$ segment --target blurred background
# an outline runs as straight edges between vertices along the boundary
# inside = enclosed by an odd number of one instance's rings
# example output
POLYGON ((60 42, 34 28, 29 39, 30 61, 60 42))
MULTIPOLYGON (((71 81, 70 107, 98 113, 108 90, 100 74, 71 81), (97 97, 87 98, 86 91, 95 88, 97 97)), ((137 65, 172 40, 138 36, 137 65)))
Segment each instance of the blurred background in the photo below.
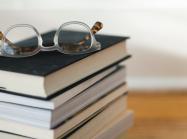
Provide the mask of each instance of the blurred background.
POLYGON ((33 24, 41 33, 50 30, 58 28, 63 23, 68 21, 77 20, 82 21, 91 26, 97 20, 104 22, 104 29, 99 33, 106 34, 112 34, 117 35, 130 36, 131 38, 128 42, 128 51, 133 55, 132 59, 128 61, 128 78, 130 89, 134 90, 139 89, 145 90, 146 89, 187 89, 187 33, 187 1, 183 0, 107 0, 77 0, 79 1, 71 0, 0 0, 0 30, 4 31, 11 25, 21 23, 33 24))

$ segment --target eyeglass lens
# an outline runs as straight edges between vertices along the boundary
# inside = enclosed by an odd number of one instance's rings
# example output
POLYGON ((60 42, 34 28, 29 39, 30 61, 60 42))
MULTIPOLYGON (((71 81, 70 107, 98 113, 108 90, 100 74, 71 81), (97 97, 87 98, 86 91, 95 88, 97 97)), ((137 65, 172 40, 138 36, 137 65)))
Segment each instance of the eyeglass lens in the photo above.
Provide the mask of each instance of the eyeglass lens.
POLYGON ((74 53, 78 53, 86 51, 91 48, 91 37, 90 30, 84 26, 79 24, 69 24, 61 28, 58 38, 58 43, 59 47, 63 49, 64 53, 70 53, 68 54, 74 53))
POLYGON ((16 27, 9 30, 9 31, 5 37, 7 39, 4 42, 4 46, 3 44, 4 49, 3 49, 5 53, 7 53, 9 55, 14 55, 12 56, 19 55, 29 55, 33 53, 38 47, 38 38, 36 37, 36 33, 32 28, 24 27, 16 27), (27 41, 22 41, 24 40, 29 40, 27 41))

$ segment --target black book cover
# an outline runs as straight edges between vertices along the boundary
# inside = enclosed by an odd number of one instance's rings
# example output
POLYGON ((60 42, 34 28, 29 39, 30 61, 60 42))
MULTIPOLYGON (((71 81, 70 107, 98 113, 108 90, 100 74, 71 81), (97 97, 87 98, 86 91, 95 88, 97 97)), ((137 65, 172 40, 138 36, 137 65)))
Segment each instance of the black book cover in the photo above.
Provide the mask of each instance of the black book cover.
MULTIPOLYGON (((63 54, 59 52, 55 51, 51 52, 41 52, 38 54, 34 56, 25 58, 14 58, 0 57, 0 70, 2 70, 14 72, 27 74, 41 76, 45 76, 49 74, 76 62, 91 55, 96 52, 91 53, 87 54, 75 55, 71 55, 63 54)), ((96 40, 100 42, 102 46, 101 52, 104 49, 122 41, 124 41, 129 38, 127 37, 112 36, 104 35, 96 35, 96 40)), ((56 31, 51 31, 42 35, 43 41, 44 46, 53 44, 53 40, 55 32, 56 31)), ((25 43, 32 43, 33 39, 26 40, 25 43)), ((71 34, 70 36, 67 37, 71 37, 71 34)))

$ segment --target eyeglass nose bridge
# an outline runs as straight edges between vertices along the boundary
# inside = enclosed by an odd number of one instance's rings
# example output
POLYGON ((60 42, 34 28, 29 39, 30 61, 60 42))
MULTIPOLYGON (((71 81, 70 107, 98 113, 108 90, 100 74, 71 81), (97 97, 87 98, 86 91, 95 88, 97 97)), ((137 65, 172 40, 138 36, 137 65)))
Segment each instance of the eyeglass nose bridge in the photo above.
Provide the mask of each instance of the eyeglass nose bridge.
POLYGON ((40 48, 40 51, 53 51, 58 50, 57 44, 53 43, 50 45, 46 45, 44 46, 42 37, 41 36, 40 34, 38 37, 39 44, 38 44, 40 48))
POLYGON ((57 50, 57 49, 56 45, 51 45, 53 46, 41 46, 41 51, 53 51, 57 50))

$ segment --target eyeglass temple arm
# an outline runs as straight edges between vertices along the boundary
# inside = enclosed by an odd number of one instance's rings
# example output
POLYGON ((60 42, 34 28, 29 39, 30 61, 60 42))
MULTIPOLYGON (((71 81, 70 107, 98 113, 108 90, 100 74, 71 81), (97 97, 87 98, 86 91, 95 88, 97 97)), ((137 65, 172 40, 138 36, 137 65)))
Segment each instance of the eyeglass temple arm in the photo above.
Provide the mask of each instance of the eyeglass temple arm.
POLYGON ((2 42, 3 36, 3 34, 0 30, 0 39, 2 42))
MULTIPOLYGON (((97 21, 93 26, 91 29, 92 34, 94 35, 103 28, 103 26, 102 22, 97 21)), ((78 43, 80 45, 84 44, 85 42, 91 38, 91 36, 90 35, 86 35, 83 40, 78 43)))
MULTIPOLYGON (((9 44, 10 46, 11 44, 11 47, 18 51, 19 52, 25 51, 23 52, 27 51, 30 51, 31 49, 32 48, 27 48, 15 46, 12 42, 5 37, 5 42, 9 44)), ((2 42, 4 35, 0 30, 0 39, 2 42)))
POLYGON ((95 34, 103 28, 103 24, 101 22, 97 21, 93 26, 91 29, 91 31, 94 35, 95 34))
MULTIPOLYGON (((0 39, 2 42, 4 35, 0 30, 0 39)), ((6 38, 5 37, 5 42, 12 44, 11 41, 6 38)))
MULTIPOLYGON (((4 35, 0 30, 0 39, 2 42, 4 35)), ((5 37, 5 42, 9 44, 12 44, 12 42, 5 37)), ((17 47, 13 45, 14 49, 15 48, 17 47)))

